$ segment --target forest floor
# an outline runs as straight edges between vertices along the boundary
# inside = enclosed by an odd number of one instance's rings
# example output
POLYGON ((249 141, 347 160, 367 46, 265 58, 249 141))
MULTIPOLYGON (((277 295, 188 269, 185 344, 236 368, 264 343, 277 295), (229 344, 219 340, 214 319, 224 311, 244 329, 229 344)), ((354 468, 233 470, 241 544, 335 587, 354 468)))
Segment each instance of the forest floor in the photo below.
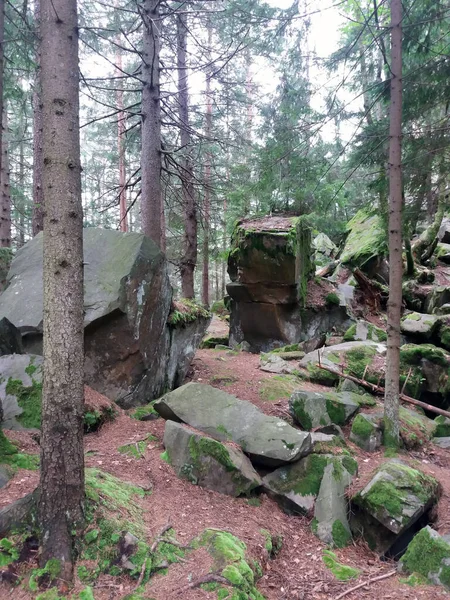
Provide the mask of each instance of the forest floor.
MULTIPOLYGON (((285 515, 275 502, 263 494, 258 506, 244 498, 232 498, 191 484, 178 478, 172 469, 160 456, 164 449, 162 442, 165 422, 161 419, 143 422, 131 418, 121 410, 116 420, 105 424, 99 431, 85 436, 86 465, 97 468, 152 491, 139 501, 144 509, 146 532, 150 543, 170 521, 178 540, 185 545, 207 527, 229 531, 245 542, 250 556, 263 564, 263 574, 256 587, 269 600, 311 600, 334 599, 359 583, 395 570, 395 563, 382 561, 361 541, 335 552, 340 563, 360 569, 360 577, 346 582, 338 582, 323 562, 324 545, 311 532, 309 518, 285 515), (156 441, 149 442, 142 456, 136 459, 117 452, 120 446, 144 439, 149 433, 156 437, 156 441), (275 558, 268 559, 260 529, 265 529, 283 538, 282 548, 275 558)), ((214 386, 255 404, 267 414, 288 418, 288 395, 270 400, 263 399, 260 388, 275 376, 259 370, 259 356, 246 353, 214 350, 198 350, 188 379, 214 386)), ((214 599, 217 594, 192 585, 208 573, 211 559, 203 548, 186 553, 182 562, 171 565, 166 575, 154 575, 146 586, 145 596, 157 600, 187 599, 191 600, 214 599)), ((402 459, 434 476, 442 483, 443 490, 434 527, 441 533, 450 533, 450 452, 430 445, 419 452, 402 453, 402 459)), ((429 586, 410 586, 401 582, 401 576, 396 574, 345 595, 348 600, 381 598, 386 599, 428 600, 450 596, 442 588, 429 586)), ((93 585, 95 600, 119 600, 136 589, 136 582, 126 577, 101 575, 93 585)), ((20 470, 0 493, 0 509, 34 489, 38 482, 38 473, 20 470)), ((359 473, 352 489, 361 488, 368 480, 373 469, 386 460, 382 452, 369 454, 348 443, 359 463, 359 473)), ((6 583, 0 583, 0 598, 30 600, 36 596, 22 586, 12 587, 6 583)), ((38 452, 38 446, 27 433, 7 433, 26 452, 38 452)), ((210 330, 216 335, 226 326, 215 319, 210 330)), ((302 387, 313 390, 325 389, 320 386, 306 383, 302 387)), ((77 581, 75 592, 85 586, 77 581)))

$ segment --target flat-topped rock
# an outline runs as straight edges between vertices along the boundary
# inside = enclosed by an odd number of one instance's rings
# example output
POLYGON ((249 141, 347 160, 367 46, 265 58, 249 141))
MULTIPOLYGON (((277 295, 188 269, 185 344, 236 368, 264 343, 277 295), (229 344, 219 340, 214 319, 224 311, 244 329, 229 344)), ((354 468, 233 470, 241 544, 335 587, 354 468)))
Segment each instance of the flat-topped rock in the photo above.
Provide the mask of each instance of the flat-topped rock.
POLYGON ((420 340, 430 340, 439 324, 439 318, 436 316, 428 314, 422 314, 415 311, 404 316, 401 320, 400 328, 402 333, 416 338, 420 340))
POLYGON ((311 452, 311 437, 309 433, 297 430, 281 419, 267 416, 251 403, 237 398, 220 390, 207 385, 196 383, 189 383, 165 395, 154 404, 155 409, 163 418, 183 422, 199 430, 220 441, 232 441, 240 445, 243 451, 254 460, 269 466, 275 466, 295 461, 311 452))
POLYGON ((329 424, 344 425, 359 410, 358 395, 351 392, 313 392, 301 390, 297 390, 292 395, 289 401, 289 408, 294 419, 303 429, 308 430, 321 426, 331 425, 329 424))

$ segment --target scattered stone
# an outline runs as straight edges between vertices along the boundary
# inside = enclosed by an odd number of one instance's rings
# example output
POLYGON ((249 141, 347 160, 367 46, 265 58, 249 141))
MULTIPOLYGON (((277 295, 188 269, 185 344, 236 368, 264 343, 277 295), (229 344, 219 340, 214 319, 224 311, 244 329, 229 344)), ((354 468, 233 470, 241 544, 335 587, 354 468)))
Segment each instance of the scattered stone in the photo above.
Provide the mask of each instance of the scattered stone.
POLYGON ((22 354, 24 352, 23 348, 22 339, 20 332, 5 316, 0 321, 0 355, 22 354))
POLYGON ((385 331, 369 322, 360 320, 350 326, 344 334, 344 342, 359 341, 366 341, 368 340, 383 343, 387 341, 387 335, 385 331))
POLYGON ((299 431, 281 419, 267 416, 251 403, 237 398, 211 386, 195 383, 189 383, 155 401, 154 407, 163 418, 183 422, 220 441, 232 441, 240 445, 245 453, 256 461, 269 466, 274 466, 295 461, 311 452, 311 437, 309 433, 299 431))
POLYGON ((204 338, 200 344, 200 348, 205 349, 215 348, 216 344, 221 344, 228 347, 229 341, 229 335, 219 336, 209 335, 204 338))
POLYGON ((9 469, 6 465, 0 464, 0 489, 4 487, 8 482, 11 479, 12 475, 11 469, 9 469))
POLYGON ((290 397, 289 406, 290 412, 296 421, 303 429, 310 430, 316 427, 328 425, 332 423, 339 425, 344 425, 359 409, 359 403, 354 401, 352 392, 331 393, 333 392, 311 392, 298 390, 290 397))
POLYGON ((249 459, 239 450, 193 431, 186 426, 172 421, 167 421, 165 426, 164 443, 170 463, 174 468, 178 476, 188 480, 193 484, 236 497, 250 492, 262 484, 262 480, 254 469, 249 459))
POLYGON ((450 536, 442 536, 430 527, 427 526, 420 530, 410 543, 399 564, 399 570, 403 572, 416 573, 426 578, 430 583, 443 586, 450 590, 450 536))
POLYGON ((369 483, 351 499, 355 511, 352 526, 353 530, 360 530, 372 549, 376 549, 381 552, 385 552, 392 546, 399 536, 414 524, 439 498, 441 491, 439 482, 434 478, 410 467, 398 460, 392 460, 385 463, 377 470, 369 483))
POLYGON ((428 314, 422 314, 415 311, 404 316, 401 320, 400 328, 402 333, 423 341, 430 340, 435 332, 439 324, 439 320, 438 317, 428 314))
POLYGON ((275 499, 287 514, 311 514, 314 508, 326 467, 330 464, 335 466, 337 473, 342 473, 345 469, 356 474, 357 466, 356 460, 348 456, 337 456, 326 454, 312 454, 294 463, 281 467, 267 475, 263 479, 263 485, 269 495, 275 499))
POLYGON ((290 374, 298 370, 294 365, 282 358, 280 354, 266 353, 268 354, 261 354, 260 359, 260 368, 262 371, 279 374, 290 374))
POLYGON ((314 525, 313 530, 319 539, 328 544, 340 548, 345 547, 352 538, 350 526, 347 518, 348 510, 348 502, 346 498, 346 489, 351 483, 353 477, 357 472, 357 462, 346 456, 346 460, 340 463, 336 461, 331 462, 325 467, 314 509, 314 525))
POLYGON ((438 446, 445 449, 450 449, 450 437, 436 437, 432 439, 433 443, 438 446))
POLYGON ((317 428, 314 433, 320 433, 324 434, 328 436, 335 436, 339 437, 344 438, 344 434, 340 426, 336 424, 332 423, 328 425, 317 428))
POLYGON ((380 419, 376 416, 360 413, 354 419, 349 439, 354 443, 367 452, 373 452, 379 449, 382 443, 382 431, 380 419))

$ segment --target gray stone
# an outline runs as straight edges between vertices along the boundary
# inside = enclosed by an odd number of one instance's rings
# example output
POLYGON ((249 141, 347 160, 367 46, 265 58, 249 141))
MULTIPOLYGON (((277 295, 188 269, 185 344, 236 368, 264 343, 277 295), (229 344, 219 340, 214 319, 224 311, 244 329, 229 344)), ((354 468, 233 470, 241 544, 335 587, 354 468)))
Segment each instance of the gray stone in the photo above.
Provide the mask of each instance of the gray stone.
POLYGON ((0 489, 4 487, 12 477, 11 471, 6 465, 0 464, 0 489))
POLYGON ((344 547, 352 539, 351 531, 347 516, 349 511, 348 502, 346 498, 346 489, 351 484, 353 476, 356 472, 350 473, 342 464, 339 468, 335 462, 331 462, 325 468, 319 491, 314 508, 315 525, 314 529, 317 537, 326 543, 338 547, 344 547))
MULTIPOLYGON (((165 256, 153 242, 142 234, 121 232, 103 229, 88 228, 83 231, 84 245, 85 380, 88 385, 125 407, 147 403, 184 378, 194 344, 191 338, 186 344, 186 352, 182 347, 192 328, 183 323, 171 326, 168 320, 171 308, 172 292, 168 275, 168 265, 165 256), (184 331, 173 331, 185 327, 184 331)), ((8 286, 0 298, 0 317, 7 317, 21 333, 25 350, 42 354, 42 261, 43 237, 40 233, 19 250, 12 263, 8 278, 8 286)), ((207 319, 200 319, 192 337, 198 340, 207 323, 207 319)))
POLYGON ((432 439, 433 443, 438 446, 445 449, 450 449, 450 437, 436 437, 432 439))
POLYGON ((349 439, 354 443, 367 452, 373 452, 379 449, 382 443, 382 430, 379 416, 361 413, 356 416, 353 422, 349 439))
POLYGON ((436 247, 435 254, 438 259, 446 264, 450 264, 450 244, 446 243, 438 243, 436 247))
POLYGON ((39 500, 39 488, 36 488, 33 492, 26 495, 0 510, 0 537, 2 538, 8 535, 13 530, 19 527, 22 528, 26 525, 36 526, 36 517, 37 507, 39 500))
POLYGON ((450 286, 435 286, 430 290, 428 286, 426 297, 424 301, 424 308, 423 312, 430 314, 437 314, 442 306, 446 304, 450 303, 450 286))
POLYGON ((350 392, 355 393, 361 395, 366 395, 366 391, 363 387, 348 379, 344 378, 340 381, 340 383, 338 389, 338 391, 345 392, 350 392))
POLYGON ((262 371, 280 374, 289 374, 295 371, 296 369, 295 365, 291 364, 287 361, 282 358, 279 354, 275 353, 268 353, 266 354, 262 354, 260 358, 260 368, 262 371))
POLYGON ((398 460, 392 460, 383 464, 376 472, 368 484, 358 493, 352 499, 354 506, 367 513, 393 534, 399 535, 414 524, 439 498, 441 492, 439 482, 432 477, 410 467, 398 460))
POLYGON ((345 341, 364 341, 368 340, 376 342, 385 343, 386 341, 386 332, 381 328, 376 326, 369 322, 362 320, 358 320, 356 323, 352 324, 350 328, 346 331, 344 338, 345 341))
POLYGON ((444 217, 441 224, 440 229, 439 227, 438 238, 439 242, 444 243, 442 244, 450 245, 450 220, 448 217, 444 217))
POLYGON ((424 341, 429 340, 433 335, 439 323, 439 318, 429 314, 423 314, 414 312, 404 316, 401 320, 400 328, 402 333, 424 341))
POLYGON ((289 409, 294 419, 303 429, 310 430, 316 427, 333 424, 344 425, 359 409, 359 404, 352 399, 354 395, 350 392, 314 392, 299 390, 293 393, 289 401, 289 409))
POLYGON ((220 441, 232 441, 240 445, 243 451, 256 461, 269 466, 274 466, 297 460, 311 451, 311 438, 309 433, 299 431, 281 419, 267 416, 251 403, 237 398, 211 386, 195 383, 188 383, 158 400, 153 406, 163 418, 183 422, 199 430, 220 441))
MULTIPOLYGON (((339 425, 332 423, 331 424, 326 426, 322 426, 316 429, 314 433, 316 434, 324 434, 328 436, 344 438, 345 437, 343 431, 339 425)), ((313 437, 314 434, 312 434, 312 439, 313 437)))
MULTIPOLYGON (((375 353, 384 356, 386 353, 386 346, 383 344, 374 342, 369 340, 365 341, 346 342, 332 346, 326 347, 320 350, 320 357, 321 363, 334 369, 337 369, 336 356, 338 361, 339 355, 345 355, 346 352, 359 348, 372 348, 375 353), (328 358, 331 354, 333 361, 328 358)), ((305 355, 305 356, 300 362, 300 367, 306 367, 310 364, 316 364, 318 361, 318 352, 312 352, 305 355)))
POLYGON ((450 303, 446 303, 448 304, 443 304, 436 312, 441 315, 450 315, 450 303))
POLYGON ((5 317, 0 320, 0 355, 21 354, 24 352, 23 348, 21 335, 19 330, 5 317))
POLYGON ((328 464, 336 465, 338 472, 346 470, 345 464, 352 470, 357 469, 356 461, 349 457, 334 456, 327 454, 312 454, 292 464, 283 466, 277 469, 263 478, 263 485, 268 495, 274 498, 284 511, 290 514, 312 515, 325 470, 328 464))
POLYGON ((253 467, 249 459, 238 449, 197 433, 186 426, 172 421, 167 421, 165 426, 164 443, 170 463, 174 468, 178 476, 188 480, 192 483, 218 492, 236 497, 250 492, 262 484, 262 480, 253 467))

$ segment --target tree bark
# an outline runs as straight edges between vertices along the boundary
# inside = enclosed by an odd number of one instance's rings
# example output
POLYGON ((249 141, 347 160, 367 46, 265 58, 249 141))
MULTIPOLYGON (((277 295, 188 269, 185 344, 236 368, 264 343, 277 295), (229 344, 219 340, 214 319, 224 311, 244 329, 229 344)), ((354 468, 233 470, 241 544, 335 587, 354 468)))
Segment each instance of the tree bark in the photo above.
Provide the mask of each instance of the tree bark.
POLYGON ((399 433, 399 391, 400 355, 400 325, 402 298, 402 169, 401 161, 402 135, 402 7, 401 0, 391 0, 391 68, 389 174, 389 262, 390 268, 387 325, 387 346, 384 411, 384 421, 385 425, 384 440, 387 446, 398 447, 400 442, 399 433))
POLYGON ((141 14, 144 26, 142 58, 142 71, 141 75, 143 82, 141 114, 142 112, 141 141, 141 216, 143 232, 153 240, 160 248, 164 247, 165 232, 162 225, 163 203, 161 181, 161 121, 159 67, 160 63, 159 0, 144 0, 141 6, 141 14))
POLYGON ((10 182, 10 172, 7 135, 8 125, 6 107, 4 107, 2 122, 1 151, 0 184, 0 247, 11 247, 11 205, 10 182))
MULTIPOLYGON (((204 204, 203 227, 204 233, 202 250, 203 254, 202 285, 202 301, 205 306, 209 306, 209 245, 210 223, 211 193, 211 174, 212 158, 210 144, 211 144, 212 122, 212 107, 211 84, 211 70, 209 66, 206 75, 206 111, 205 134, 206 140, 208 145, 206 153, 205 168, 205 187, 204 204)), ((208 18, 208 40, 207 44, 208 52, 212 45, 212 28, 208 18)))
MULTIPOLYGON (((44 210, 43 173, 43 151, 42 110, 41 87, 41 44, 38 40, 38 44, 35 58, 36 62, 35 81, 33 93, 33 201, 32 224, 32 231, 33 237, 43 230, 44 222, 44 210)), ((36 34, 39 40, 40 36, 40 6, 41 0, 35 0, 35 12, 36 34)))
MULTIPOLYGON (((125 125, 126 115, 124 109, 124 102, 123 91, 118 82, 118 87, 116 92, 116 96, 118 112, 118 149, 119 171, 119 229, 124 232, 128 232, 128 220, 126 194, 126 177, 125 154, 125 125)), ((117 73, 122 75, 122 50, 118 47, 116 51, 116 59, 118 68, 117 73)), ((120 43, 120 36, 118 33, 118 43, 120 43)))
POLYGON ((44 373, 42 411, 40 502, 38 511, 41 537, 40 561, 42 566, 50 559, 58 559, 60 568, 59 579, 70 581, 73 575, 73 541, 83 522, 84 486, 83 421, 84 376, 83 319, 83 222, 81 195, 81 176, 79 126, 78 29, 76 0, 41 0, 41 58, 43 121, 43 151, 44 159, 43 180, 45 203, 44 242, 44 373))
POLYGON ((197 261, 197 216, 193 177, 193 170, 191 152, 191 142, 189 116, 189 103, 187 57, 187 17, 184 12, 177 16, 177 56, 178 78, 178 94, 180 129, 180 140, 183 153, 183 158, 181 168, 181 180, 184 217, 184 254, 180 264, 183 297, 190 298, 195 298, 194 281, 194 274, 197 261))

